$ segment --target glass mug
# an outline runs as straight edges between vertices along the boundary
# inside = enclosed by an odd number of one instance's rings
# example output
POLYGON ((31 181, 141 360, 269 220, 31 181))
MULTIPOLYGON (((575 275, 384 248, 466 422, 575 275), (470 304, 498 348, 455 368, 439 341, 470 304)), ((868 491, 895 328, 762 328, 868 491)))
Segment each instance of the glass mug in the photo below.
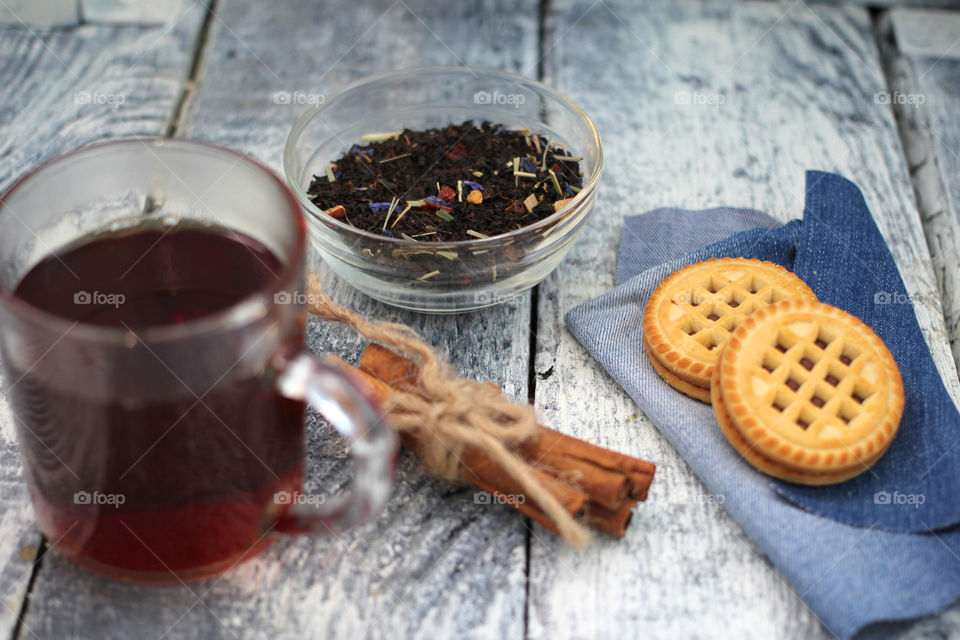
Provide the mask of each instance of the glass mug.
MULTIPOLYGON (((302 282, 306 229, 298 203, 284 183, 263 166, 240 154, 205 144, 173 139, 122 139, 82 149, 43 166, 17 181, 0 200, 0 354, 28 486, 39 526, 52 547, 83 566, 111 577, 139 582, 168 582, 212 576, 265 548, 277 533, 326 533, 367 520, 384 504, 391 486, 397 448, 396 437, 350 375, 304 350, 303 312, 294 293, 302 282), (183 322, 133 328, 76 322, 38 308, 14 293, 20 281, 39 261, 91 234, 142 223, 169 225, 183 221, 226 228, 259 242, 278 258, 276 278, 222 310, 183 322), (300 496, 305 460, 304 415, 306 403, 319 411, 349 442, 355 476, 350 490, 328 499, 300 496)), ((205 264, 210 252, 199 251, 178 268, 216 271, 239 268, 235 264, 205 264)), ((77 280, 74 303, 103 294, 77 280)))

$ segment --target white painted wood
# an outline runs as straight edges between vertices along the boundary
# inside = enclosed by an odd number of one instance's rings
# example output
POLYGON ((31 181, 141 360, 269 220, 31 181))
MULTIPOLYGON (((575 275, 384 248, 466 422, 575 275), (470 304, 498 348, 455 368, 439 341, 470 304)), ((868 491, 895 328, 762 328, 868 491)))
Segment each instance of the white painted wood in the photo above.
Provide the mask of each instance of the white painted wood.
MULTIPOLYGON (((527 538, 524 520, 504 506, 474 505, 473 490, 448 486, 425 476, 412 455, 402 457, 397 486, 385 512, 373 523, 330 539, 283 539, 261 556, 229 572, 222 580, 190 587, 139 588, 98 579, 59 558, 48 558, 38 576, 27 621, 43 637, 129 638, 162 636, 181 638, 382 638, 435 637, 518 638, 523 636, 527 538)), ((329 93, 344 82, 393 67, 461 63, 518 70, 535 69, 537 54, 537 6, 518 7, 504 0, 468 3, 382 2, 373 3, 263 2, 219 2, 197 85, 178 134, 210 140, 250 153, 280 171, 282 146, 293 121, 305 107, 274 103, 275 92, 329 93)), ((425 316, 399 312, 358 294, 327 274, 327 287, 339 301, 369 316, 408 322, 446 353, 461 371, 500 383, 509 395, 527 399, 530 310, 529 295, 496 310, 451 317, 425 316)), ((310 425, 308 473, 324 479, 312 486, 333 490, 348 477, 343 451, 337 439, 314 422, 310 425)), ((355 362, 363 343, 348 332, 313 321, 309 327, 309 345, 318 352, 332 351, 355 362)))
MULTIPOLYGON (((556 0, 548 16, 547 80, 581 104, 597 123, 604 143, 605 168, 594 216, 564 264, 540 287, 535 401, 546 421, 569 433, 660 464, 649 500, 640 506, 625 540, 606 540, 582 553, 566 548, 537 527, 531 548, 528 637, 535 639, 637 637, 829 638, 829 634, 719 503, 723 498, 708 495, 691 471, 629 399, 576 342, 562 324, 566 310, 611 288, 623 217, 661 206, 704 208, 723 204, 760 208, 785 221, 802 215, 805 169, 837 171, 858 183, 894 254, 909 291, 930 300, 917 308, 921 326, 956 399, 957 376, 947 345, 929 257, 890 108, 873 100, 885 86, 868 14, 864 9, 749 2, 731 4, 556 0)), ((912 630, 917 638, 960 633, 957 609, 912 630)))
MULTIPOLYGON (((0 39, 0 85, 6 88, 0 95, 0 190, 6 188, 21 174, 45 160, 104 136, 163 134, 190 67, 193 46, 204 14, 196 3, 185 3, 181 17, 173 29, 124 29, 87 26, 68 31, 36 32, 23 27, 3 29, 0 39)), ((0 637, 10 637, 17 622, 32 571, 32 558, 41 543, 25 488, 14 433, 13 419, 6 401, 6 381, 0 409, 0 603, 0 637)), ((31 637, 32 624, 21 628, 21 637, 31 637)))
POLYGON ((960 16, 943 12, 894 10, 884 17, 881 25, 885 38, 884 57, 891 83, 891 105, 897 115, 899 126, 943 304, 946 327, 955 360, 960 368, 960 271, 957 267, 957 257, 960 253, 960 16))
POLYGON ((957 0, 810 0, 806 3, 810 5, 823 4, 830 5, 828 4, 838 5, 849 4, 875 8, 880 7, 901 7, 924 8, 936 8, 955 9, 960 8, 960 2, 957 0))
POLYGON ((32 27, 43 28, 72 25, 76 25, 80 21, 79 0, 5 0, 0 6, 0 24, 8 24, 15 25, 28 29, 32 27))
POLYGON ((178 99, 191 63, 195 42, 203 16, 202 5, 197 1, 185 3, 178 19, 168 27, 115 27, 92 25, 40 33, 21 28, 4 29, 0 38, 0 81, 5 88, 0 98, 0 189, 5 188, 22 173, 41 162, 100 138, 130 135, 154 135, 163 133, 178 99))
POLYGON ((170 24, 180 14, 181 0, 81 0, 81 11, 85 22, 93 22, 127 24, 156 25, 170 24))
POLYGON ((955 11, 943 11, 897 8, 890 11, 896 37, 897 47, 903 55, 914 58, 933 58, 929 61, 932 66, 939 59, 960 60, 960 15, 955 11))

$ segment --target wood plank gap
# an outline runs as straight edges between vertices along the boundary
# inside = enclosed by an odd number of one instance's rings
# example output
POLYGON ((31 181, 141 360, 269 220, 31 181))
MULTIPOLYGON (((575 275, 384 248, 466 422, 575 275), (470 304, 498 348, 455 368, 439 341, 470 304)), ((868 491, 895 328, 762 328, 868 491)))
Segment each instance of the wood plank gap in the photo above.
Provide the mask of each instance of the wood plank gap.
POLYGON ((41 542, 31 568, 31 573, 20 609, 17 615, 16 623, 11 632, 11 640, 19 640, 21 637, 21 632, 25 627, 24 620, 27 614, 35 582, 39 573, 44 558, 48 549, 48 542, 45 536, 41 536, 41 542))
POLYGON ((536 390, 537 374, 535 362, 535 356, 537 344, 537 331, 539 316, 537 307, 539 300, 539 285, 536 285, 531 291, 531 304, 529 336, 530 353, 528 355, 528 376, 527 399, 530 404, 534 403, 536 398, 536 390))
MULTIPOLYGON (((538 308, 539 304, 539 283, 531 290, 530 303, 529 330, 528 372, 527 395, 529 404, 535 404, 536 396, 537 373, 536 369, 537 333, 539 318, 538 308)), ((524 517, 525 530, 524 553, 524 574, 525 578, 524 589, 523 628, 523 639, 529 638, 530 595, 531 591, 531 553, 533 529, 534 525, 530 518, 524 517)))
POLYGON ((201 62, 206 48, 211 26, 216 10, 217 0, 210 0, 208 4, 200 0, 205 9, 205 13, 192 55, 191 65, 187 76, 182 84, 180 93, 174 105, 165 135, 165 137, 174 137, 178 134, 181 120, 188 100, 194 91, 201 66, 201 62))
POLYGON ((523 636, 524 640, 529 639, 530 597, 531 586, 530 581, 531 559, 532 529, 533 525, 531 519, 524 517, 526 527, 525 542, 525 574, 526 578, 524 594, 523 627, 523 636))
MULTIPOLYGON (((539 299, 540 285, 538 284, 531 290, 529 327, 528 380, 527 390, 529 403, 535 404, 537 377, 536 363, 537 343, 537 331, 539 320, 539 299)), ((547 17, 550 11, 551 0, 540 0, 538 4, 537 23, 537 48, 536 79, 542 83, 546 77, 545 59, 549 52, 547 48, 547 17)), ((525 535, 525 579, 523 625, 523 635, 525 639, 530 637, 529 630, 531 583, 531 556, 533 529, 533 522, 528 518, 524 518, 526 530, 525 535)))
POLYGON ((549 52, 546 47, 547 39, 548 35, 547 30, 547 16, 549 15, 551 7, 551 0, 540 0, 539 4, 538 19, 538 30, 537 34, 538 40, 538 54, 536 74, 537 80, 542 82, 546 76, 546 72, 545 59, 549 52))

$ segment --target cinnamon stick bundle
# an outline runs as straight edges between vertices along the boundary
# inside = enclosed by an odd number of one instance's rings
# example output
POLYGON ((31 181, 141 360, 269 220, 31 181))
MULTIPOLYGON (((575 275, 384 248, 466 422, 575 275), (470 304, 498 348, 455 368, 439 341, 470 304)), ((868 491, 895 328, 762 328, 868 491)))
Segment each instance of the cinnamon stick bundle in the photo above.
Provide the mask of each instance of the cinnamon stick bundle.
MULTIPOLYGON (((632 517, 632 510, 637 503, 646 499, 655 471, 655 464, 596 446, 540 425, 538 434, 524 443, 518 452, 531 465, 539 483, 554 496, 568 513, 596 529, 617 537, 624 535, 632 517)), ((387 348, 374 343, 365 349, 358 369, 331 355, 332 361, 350 371, 364 384, 371 395, 384 403, 394 391, 416 392, 418 371, 415 363, 387 348)), ((517 482, 483 451, 467 445, 460 456, 462 464, 460 475, 466 481, 489 493, 550 530, 558 532, 553 522, 533 501, 515 499, 524 493, 517 482)), ((405 446, 420 454, 424 444, 408 433, 402 433, 401 440, 405 446)))

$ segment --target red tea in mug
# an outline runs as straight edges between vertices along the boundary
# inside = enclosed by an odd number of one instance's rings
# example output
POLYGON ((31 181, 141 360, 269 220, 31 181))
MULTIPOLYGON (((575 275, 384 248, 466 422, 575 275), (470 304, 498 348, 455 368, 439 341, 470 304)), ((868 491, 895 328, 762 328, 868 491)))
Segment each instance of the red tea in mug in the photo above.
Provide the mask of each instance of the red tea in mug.
MULTIPOLYGON (((215 573, 263 547, 276 491, 294 491, 302 480, 304 403, 284 398, 263 375, 238 375, 227 366, 214 385, 196 389, 184 380, 181 392, 160 400, 135 397, 95 397, 53 386, 30 370, 14 371, 11 395, 38 520, 54 546, 82 564, 109 574, 122 567, 121 576, 215 573)), ((139 227, 87 237, 40 261, 21 279, 14 294, 43 310, 77 323, 128 329, 132 349, 142 329, 190 323, 224 313, 246 297, 272 283, 283 268, 280 261, 267 247, 251 237, 216 226, 183 225, 139 227)), ((70 363, 81 378, 85 369, 110 370, 104 354, 91 350, 70 363)), ((302 346, 302 334, 289 337, 292 351, 302 346)), ((176 373, 170 369, 171 379, 161 381, 177 389, 176 373)), ((161 357, 150 351, 143 358, 161 357)))

